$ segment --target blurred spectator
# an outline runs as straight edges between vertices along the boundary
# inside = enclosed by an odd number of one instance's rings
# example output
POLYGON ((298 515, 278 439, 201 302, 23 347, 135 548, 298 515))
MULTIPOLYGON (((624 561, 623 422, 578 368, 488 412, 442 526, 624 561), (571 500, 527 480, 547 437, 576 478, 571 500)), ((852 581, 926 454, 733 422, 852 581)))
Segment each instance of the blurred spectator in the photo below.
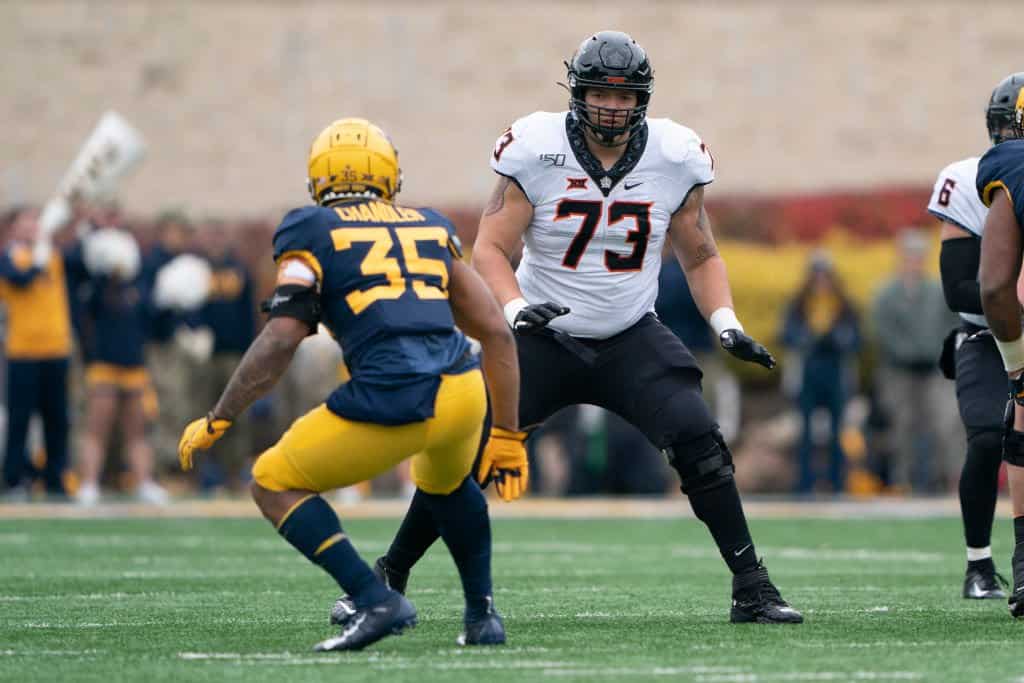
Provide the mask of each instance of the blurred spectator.
POLYGON ((961 441, 943 433, 942 425, 959 426, 952 397, 944 389, 937 365, 942 340, 949 329, 957 324, 957 317, 947 308, 940 282, 926 276, 925 267, 929 241, 920 231, 907 230, 900 239, 900 264, 894 277, 883 284, 873 303, 872 323, 880 357, 876 380, 879 398, 890 419, 890 450, 892 458, 889 468, 890 484, 903 491, 930 489, 936 463, 940 469, 960 456, 955 450, 961 441))
MULTIPOLYGON (((145 358, 160 407, 154 438, 156 458, 161 464, 177 463, 177 444, 183 427, 193 415, 195 397, 190 395, 190 381, 192 366, 187 352, 176 340, 176 332, 186 324, 184 314, 164 309, 156 314, 152 321, 145 350, 145 358)), ((156 241, 143 263, 143 282, 148 291, 154 290, 157 273, 174 258, 193 249, 194 229, 183 214, 176 212, 165 212, 157 218, 154 227, 156 241)))
POLYGON ((10 210, 3 221, 9 237, 0 259, 0 299, 6 308, 8 320, 6 343, 8 424, 3 472, 9 499, 28 499, 28 490, 24 475, 30 461, 26 446, 31 414, 38 412, 43 419, 46 460, 43 475, 47 494, 61 499, 66 497, 62 476, 67 464, 69 419, 68 414, 68 365, 72 345, 70 316, 63 258, 60 251, 52 248, 48 238, 39 236, 38 210, 24 207, 10 210))
MULTIPOLYGON (((87 408, 86 425, 79 453, 80 484, 77 499, 80 504, 89 505, 97 503, 101 494, 99 484, 113 426, 119 424, 123 450, 136 487, 136 494, 142 501, 160 504, 166 502, 168 493, 153 480, 153 452, 146 436, 145 392, 150 384, 142 350, 154 316, 145 279, 141 274, 138 245, 132 235, 120 227, 102 227, 83 237, 82 250, 84 263, 90 275, 91 291, 83 313, 83 348, 86 361, 87 408)), ((118 218, 107 215, 102 220, 119 222, 118 218)))
POLYGON ((799 477, 796 488, 798 493, 812 493, 816 480, 815 461, 814 416, 819 407, 827 410, 829 417, 829 479, 834 492, 841 493, 845 487, 846 463, 841 438, 844 408, 851 394, 851 364, 860 346, 860 335, 858 318, 829 256, 824 252, 818 252, 812 257, 804 283, 786 310, 781 335, 782 345, 793 353, 787 359, 787 363, 796 363, 799 373, 797 400, 802 420, 801 438, 798 451, 799 477))
POLYGON ((738 438, 741 415, 741 392, 736 378, 723 361, 718 342, 694 300, 684 273, 677 259, 667 250, 659 276, 659 292, 655 307, 659 319, 680 338, 696 359, 703 374, 702 391, 726 441, 731 442, 738 438))
MULTIPOLYGON (((212 409, 248 347, 255 337, 256 315, 252 278, 247 268, 234 252, 225 225, 220 221, 209 221, 204 226, 200 236, 202 250, 209 261, 212 273, 210 290, 206 303, 198 313, 198 324, 212 333, 212 356, 193 377, 194 395, 202 411, 212 409)), ((211 452, 212 457, 203 460, 200 466, 200 483, 205 491, 225 483, 237 490, 247 481, 245 464, 254 456, 249 416, 243 415, 234 422, 231 432, 218 442, 211 452)))

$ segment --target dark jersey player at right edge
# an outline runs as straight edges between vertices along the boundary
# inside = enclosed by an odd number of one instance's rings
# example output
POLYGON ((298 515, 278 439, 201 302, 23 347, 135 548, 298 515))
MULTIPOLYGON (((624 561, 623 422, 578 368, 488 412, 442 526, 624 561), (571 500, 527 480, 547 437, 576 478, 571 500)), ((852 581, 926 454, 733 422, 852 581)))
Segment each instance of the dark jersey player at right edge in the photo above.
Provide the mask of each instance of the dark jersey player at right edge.
POLYGON ((1014 588, 1009 598, 1010 614, 1015 617, 1024 617, 1024 340, 1022 336, 1021 307, 1016 288, 1021 272, 1021 263, 1024 252, 1024 140, 1018 139, 1024 135, 1024 83, 1011 98, 1016 139, 1008 140, 991 148, 978 163, 977 190, 982 201, 989 209, 982 238, 980 285, 984 313, 1001 355, 1009 380, 1010 389, 1003 436, 1003 458, 1007 464, 1008 481, 1011 495, 1015 545, 1012 562, 1014 588))
MULTIPOLYGON (((775 361, 765 348, 746 335, 734 313, 725 265, 718 253, 703 204, 704 187, 713 180, 713 159, 695 132, 668 119, 647 119, 646 110, 653 88, 653 71, 644 50, 625 32, 604 31, 584 40, 568 65, 569 112, 537 112, 515 122, 497 141, 490 163, 500 179, 482 217, 472 262, 504 307, 506 318, 516 332, 521 378, 519 422, 526 429, 537 426, 562 407, 583 403, 599 405, 624 417, 666 454, 697 517, 706 524, 733 576, 731 622, 800 623, 803 616, 784 601, 756 555, 734 479, 732 457, 701 395, 701 373, 688 349, 653 315, 663 245, 667 237, 684 269, 700 309, 720 337, 723 347, 738 358, 772 368, 775 361), (524 242, 523 259, 514 273, 509 260, 524 242)), ((388 553, 375 567, 394 589, 404 590, 409 570, 438 536, 425 514, 412 505, 388 553)), ((504 500, 516 499, 526 485, 527 463, 523 461, 484 462, 477 470, 478 481, 493 479, 504 500)), ((346 613, 336 606, 335 619, 346 613)))

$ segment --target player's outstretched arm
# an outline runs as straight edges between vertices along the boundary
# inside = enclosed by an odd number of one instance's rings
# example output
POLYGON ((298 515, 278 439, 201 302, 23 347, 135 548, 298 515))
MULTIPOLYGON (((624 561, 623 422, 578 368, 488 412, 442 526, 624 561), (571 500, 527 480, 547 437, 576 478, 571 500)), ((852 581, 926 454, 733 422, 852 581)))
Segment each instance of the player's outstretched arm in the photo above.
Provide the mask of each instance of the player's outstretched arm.
POLYGON ((472 261, 473 267, 478 271, 501 305, 522 297, 511 263, 520 246, 524 234, 532 219, 533 207, 525 195, 510 178, 500 175, 485 208, 479 224, 478 234, 473 248, 472 261))
POLYGON ((701 312, 718 335, 723 348, 733 355, 745 361, 757 363, 771 370, 775 365, 775 360, 765 347, 746 335, 733 309, 733 303, 725 263, 718 251, 711 229, 710 221, 704 206, 704 187, 694 187, 683 205, 673 216, 670 224, 669 235, 673 249, 685 273, 696 303, 701 312))
POLYGON ((980 271, 979 275, 982 305, 991 330, 1000 347, 1008 371, 1024 369, 1024 340, 1020 344, 1022 350, 1010 349, 1003 343, 1021 340, 1021 314, 1016 292, 1016 284, 1021 268, 1022 241, 1011 201, 1005 191, 997 190, 986 219, 982 242, 980 271))
POLYGON ((479 274, 461 262, 453 262, 449 288, 451 305, 456 323, 463 331, 480 341, 482 348, 482 363, 489 390, 493 426, 474 476, 481 485, 492 479, 500 496, 506 501, 516 500, 527 490, 529 479, 529 468, 524 442, 527 435, 519 430, 518 415, 519 391, 519 369, 515 340, 494 297, 479 274))
POLYGON ((481 343, 483 369, 490 391, 492 419, 495 425, 510 431, 518 431, 519 379, 519 369, 515 340, 494 297, 479 274, 460 261, 453 261, 449 289, 450 300, 455 322, 464 332, 481 343))
POLYGON ((704 187, 695 187, 685 202, 674 214, 670 224, 669 235, 673 249, 685 273, 696 303, 707 320, 717 309, 734 307, 725 264, 718 251, 711 229, 710 221, 704 206, 704 187))
POLYGON ((568 313, 569 309, 555 302, 526 302, 516 280, 511 261, 521 244, 523 236, 533 217, 533 207, 525 195, 511 178, 500 176, 481 219, 472 257, 473 266, 482 276, 502 307, 502 311, 509 326, 519 332, 534 332, 544 327, 554 318, 568 313))
POLYGON ((277 382, 288 366, 299 344, 311 331, 307 322, 288 317, 275 317, 270 319, 246 352, 213 410, 206 416, 194 421, 187 426, 179 444, 179 456, 182 468, 187 470, 191 468, 194 451, 207 449, 215 443, 231 425, 234 420, 253 402, 267 393, 277 382))
POLYGON ((1016 284, 1021 271, 1022 247, 1021 228, 1015 215, 1011 198, 1005 190, 997 190, 987 215, 982 242, 980 281, 982 304, 987 321, 997 344, 1010 381, 1010 400, 1005 418, 1003 440, 1003 457, 1006 462, 1012 501, 1012 511, 1015 518, 1024 515, 1024 498, 1020 494, 1024 476, 1024 352, 1024 340, 1022 336, 1020 304, 1016 292, 1016 284))

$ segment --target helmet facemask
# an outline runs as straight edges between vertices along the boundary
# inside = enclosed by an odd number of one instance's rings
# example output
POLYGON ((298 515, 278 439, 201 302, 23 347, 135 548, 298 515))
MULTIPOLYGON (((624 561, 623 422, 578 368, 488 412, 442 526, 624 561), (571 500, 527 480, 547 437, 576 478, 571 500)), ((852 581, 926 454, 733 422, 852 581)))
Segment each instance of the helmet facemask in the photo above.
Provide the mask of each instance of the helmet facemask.
POLYGON ((628 141, 628 137, 644 123, 652 89, 652 85, 616 84, 582 79, 575 76, 570 69, 569 78, 570 102, 570 109, 576 120, 590 132, 600 144, 607 146, 618 146, 628 141), (633 91, 637 96, 637 105, 630 109, 619 109, 588 104, 585 97, 587 88, 622 89, 633 91), (628 112, 622 125, 609 124, 609 121, 621 116, 622 112, 628 112))
POLYGON ((593 135, 601 145, 617 146, 625 143, 631 134, 644 124, 654 82, 653 70, 644 50, 627 34, 615 31, 602 31, 584 40, 570 62, 565 63, 570 95, 569 108, 575 120, 593 135), (587 88, 598 88, 616 90, 628 90, 636 93, 636 106, 627 110, 589 105, 585 100, 587 88), (626 112, 625 121, 618 125, 608 121, 622 118, 626 112))

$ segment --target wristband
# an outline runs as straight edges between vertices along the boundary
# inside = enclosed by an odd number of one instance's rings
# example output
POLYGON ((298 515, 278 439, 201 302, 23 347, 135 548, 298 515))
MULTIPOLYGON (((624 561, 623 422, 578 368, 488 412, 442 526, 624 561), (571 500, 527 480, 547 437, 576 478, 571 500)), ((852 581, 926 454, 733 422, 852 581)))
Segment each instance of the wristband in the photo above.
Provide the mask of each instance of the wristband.
POLYGON ((525 431, 515 430, 511 430, 496 426, 491 427, 490 437, 492 438, 513 440, 522 442, 526 440, 527 434, 525 431))
POLYGON ((1005 342, 998 339, 993 335, 1002 358, 1006 372, 1011 373, 1024 369, 1024 336, 1019 337, 1015 340, 1005 342))
POLYGON ((515 320, 520 311, 521 311, 529 305, 527 301, 522 297, 518 297, 504 304, 503 311, 505 318, 509 326, 513 328, 515 327, 515 320))
POLYGON ((721 307, 714 311, 707 321, 719 337, 725 330, 735 329, 743 333, 744 329, 735 314, 733 309, 726 307, 721 307))

